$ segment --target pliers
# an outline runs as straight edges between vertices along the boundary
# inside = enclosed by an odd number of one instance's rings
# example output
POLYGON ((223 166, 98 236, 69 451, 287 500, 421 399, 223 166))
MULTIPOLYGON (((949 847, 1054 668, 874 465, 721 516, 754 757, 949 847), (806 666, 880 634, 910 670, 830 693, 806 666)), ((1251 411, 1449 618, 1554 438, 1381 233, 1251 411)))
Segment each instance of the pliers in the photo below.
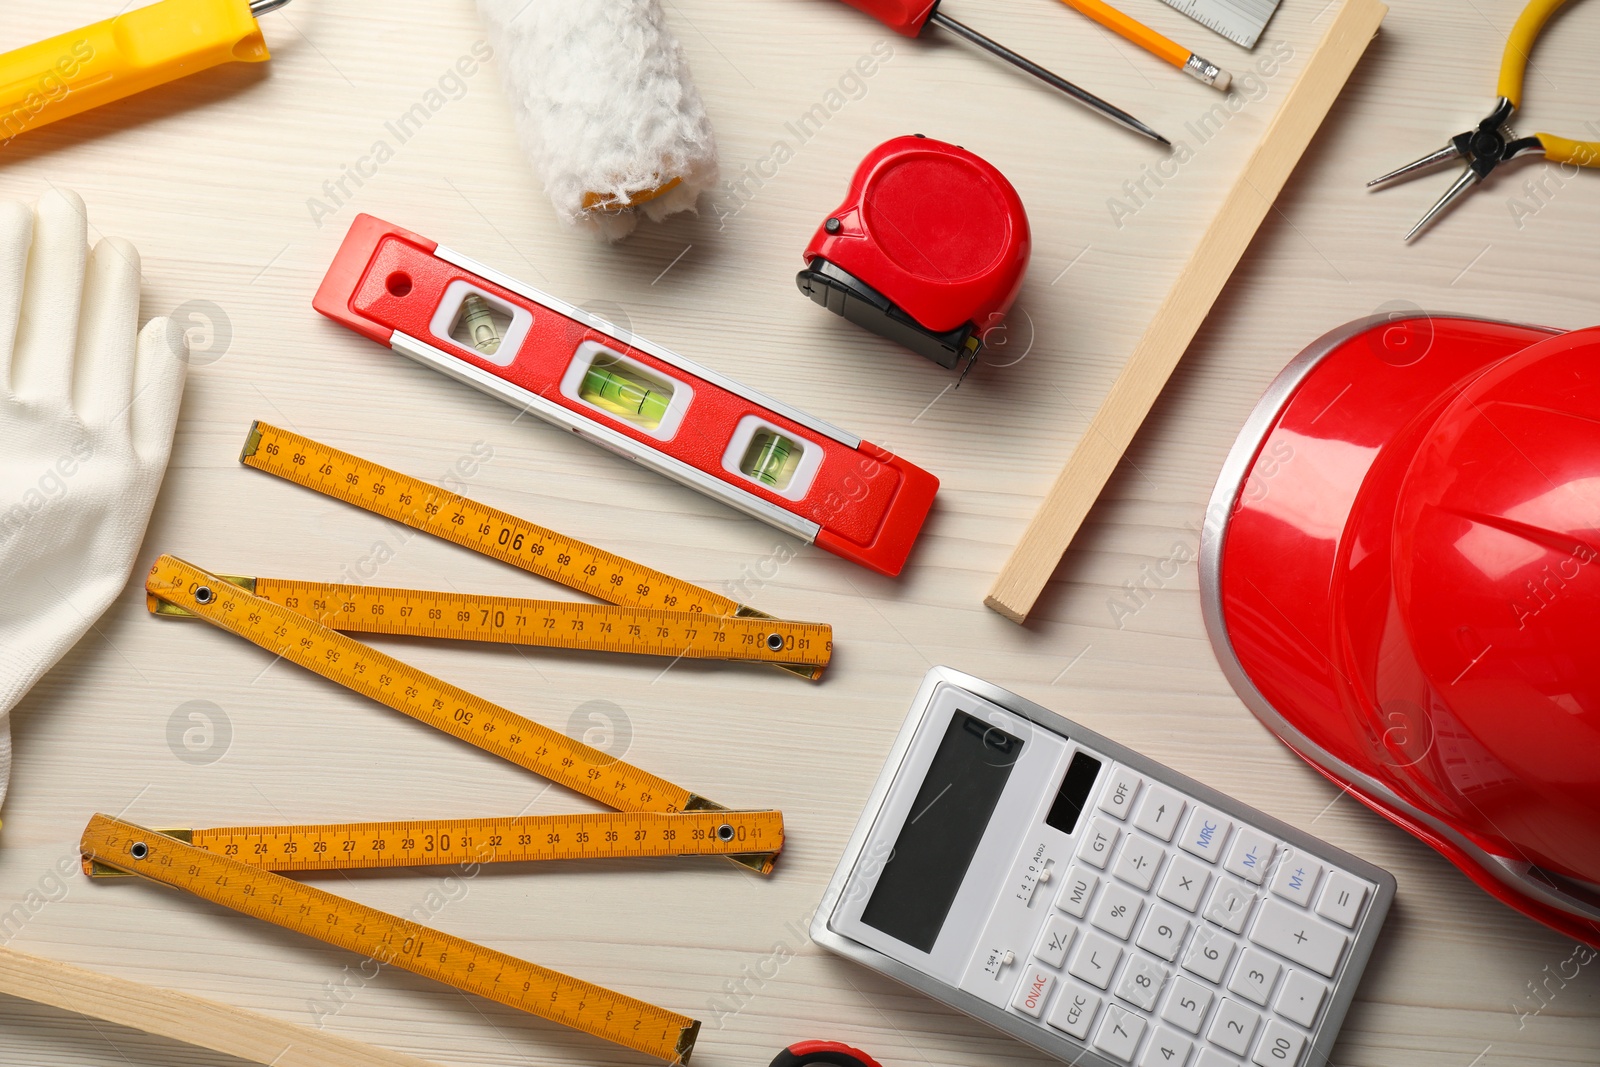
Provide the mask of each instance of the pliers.
POLYGON ((1507 125, 1520 103, 1529 53, 1548 19, 1567 0, 1531 0, 1514 25, 1503 53, 1494 108, 1475 128, 1454 136, 1446 147, 1369 182, 1368 188, 1404 179, 1460 157, 1468 166, 1452 186, 1404 237, 1408 242, 1505 161, 1537 153, 1554 162, 1584 167, 1600 167, 1600 142, 1577 141, 1542 132, 1519 139, 1507 125))

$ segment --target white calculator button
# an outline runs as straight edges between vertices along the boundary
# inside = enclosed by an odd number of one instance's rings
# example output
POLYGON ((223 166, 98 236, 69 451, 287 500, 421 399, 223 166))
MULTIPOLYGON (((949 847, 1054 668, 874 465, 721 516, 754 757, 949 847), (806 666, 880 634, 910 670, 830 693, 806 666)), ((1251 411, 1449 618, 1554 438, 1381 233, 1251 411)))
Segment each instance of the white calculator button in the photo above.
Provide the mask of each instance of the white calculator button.
POLYGON ((1139 895, 1126 887, 1113 882, 1107 884, 1091 912, 1090 921, 1094 926, 1124 942, 1128 939, 1143 907, 1143 900, 1139 895))
POLYGON ((1175 854, 1172 859, 1157 891, 1161 898, 1188 912, 1196 911, 1211 877, 1210 871, 1198 861, 1184 854, 1175 854))
POLYGON ((1138 946, 1169 962, 1174 960, 1191 923, 1180 913, 1163 905, 1155 905, 1146 919, 1136 942, 1138 946))
POLYGON ((1087 1039, 1094 1018, 1102 1002, 1102 998, 1083 986, 1070 982, 1064 982, 1062 990, 1046 1020, 1052 1026, 1082 1041, 1087 1039))
POLYGON ((1208 1041, 1238 1055, 1244 1055, 1260 1022, 1260 1015, 1236 1000, 1224 998, 1220 1005, 1207 1033, 1208 1041))
POLYGON ((1113 875, 1145 892, 1149 890, 1161 865, 1165 853, 1161 845, 1152 839, 1142 834, 1130 832, 1126 836, 1113 868, 1113 875))
POLYGON ((1214 1049, 1208 1047, 1202 1049, 1193 1067, 1241 1067, 1239 1061, 1228 1057, 1214 1049))
POLYGON ((1347 928, 1353 928, 1356 920, 1365 901, 1368 890, 1365 883, 1340 870, 1330 868, 1315 908, 1318 914, 1347 928))
POLYGON ((1107 781, 1098 804, 1099 809, 1120 820, 1125 820, 1143 783, 1143 779, 1128 768, 1118 765, 1113 770, 1107 781))
POLYGON ((1330 979, 1337 969, 1349 939, 1347 935, 1305 913, 1276 900, 1267 900, 1259 911, 1249 936, 1253 942, 1330 979))
POLYGON ((1243 929, 1255 899, 1254 893, 1246 884, 1227 877, 1219 877, 1217 884, 1210 896, 1203 917, 1234 933, 1240 933, 1243 929))
POLYGON ((1213 997, 1212 991, 1186 977, 1179 975, 1172 984, 1172 988, 1160 1013, 1162 1020, 1180 1028, 1191 1034, 1198 1034, 1213 997))
POLYGON ((1272 990, 1282 970, 1278 962, 1260 951, 1247 948, 1241 955, 1227 986, 1228 990, 1260 1006, 1266 1006, 1272 990))
POLYGON ((1185 800, 1179 795, 1161 786, 1152 783, 1146 788, 1134 824, 1165 842, 1171 841, 1186 806, 1185 800))
POLYGON ((1093 1041, 1093 1046, 1098 1050, 1123 1063, 1131 1063, 1136 1049, 1146 1027, 1145 1021, 1135 1014, 1115 1005, 1110 1005, 1093 1041))
POLYGON ((1100 934, 1086 931, 1068 967, 1069 973, 1102 990, 1107 989, 1114 971, 1123 954, 1121 946, 1100 934))
POLYGON ((1166 981, 1167 973, 1154 959, 1136 952, 1130 959, 1117 985, 1116 996, 1149 1012, 1154 1010, 1155 1004, 1166 981))
POLYGON ((1190 815, 1178 843, 1182 849, 1210 863, 1215 863, 1221 855, 1232 826, 1231 820, 1210 808, 1197 806, 1190 815))
POLYGON ((1290 970, 1278 994, 1273 1006, 1277 1013, 1308 1028, 1312 1025, 1328 992, 1328 985, 1302 971, 1290 970))
POLYGON ((1226 870, 1256 885, 1261 885, 1270 867, 1278 842, 1274 839, 1253 828, 1241 826, 1237 831, 1224 864, 1226 870))
POLYGON ((1321 872, 1321 866, 1310 857, 1292 850, 1285 850, 1276 867, 1270 888, 1272 893, 1303 907, 1308 907, 1316 884, 1321 872))
POLYGON ((1079 919, 1085 914, 1090 900, 1099 882, 1099 876, 1090 869, 1080 864, 1074 863, 1069 868, 1061 889, 1058 893, 1055 903, 1057 908, 1079 919))
POLYGON ((1220 985, 1227 966, 1231 960, 1235 950, 1234 942, 1214 928, 1202 925, 1196 932, 1183 956, 1183 968, 1215 984, 1220 985))
POLYGON ((1087 829, 1078 853, 1078 859, 1104 871, 1120 833, 1115 824, 1103 817, 1096 817, 1087 829))
POLYGON ((1024 969, 1021 980, 1011 1002, 1014 1009, 1036 1018, 1040 1017, 1056 980, 1053 975, 1042 969, 1035 966, 1024 969))
POLYGON ((1076 933, 1077 927, 1062 916, 1054 915, 1047 921, 1033 956, 1054 968, 1061 968, 1064 964, 1066 954, 1076 933))
POLYGON ((1306 1043, 1304 1036, 1280 1021, 1273 1019, 1268 1022, 1252 1057, 1251 1062, 1262 1067, 1297 1067, 1306 1043))
POLYGON ((1145 1050, 1140 1060, 1139 1067, 1183 1067, 1189 1056, 1193 1046, 1193 1042, 1174 1031, 1164 1028, 1158 1028, 1145 1050))

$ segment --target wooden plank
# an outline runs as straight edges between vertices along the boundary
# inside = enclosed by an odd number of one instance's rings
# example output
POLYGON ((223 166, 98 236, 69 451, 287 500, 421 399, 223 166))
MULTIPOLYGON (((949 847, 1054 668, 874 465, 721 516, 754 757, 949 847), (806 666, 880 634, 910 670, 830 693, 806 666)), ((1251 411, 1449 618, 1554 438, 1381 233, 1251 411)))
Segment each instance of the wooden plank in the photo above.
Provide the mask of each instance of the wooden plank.
POLYGON ((0 948, 0 993, 43 1004, 264 1065, 280 1067, 437 1067, 431 1062, 223 1004, 0 948))
POLYGON ((1014 622, 1023 622, 1175 368, 1382 21, 1388 7, 1378 0, 1346 0, 1264 133, 1139 342, 985 598, 986 605, 1014 622))

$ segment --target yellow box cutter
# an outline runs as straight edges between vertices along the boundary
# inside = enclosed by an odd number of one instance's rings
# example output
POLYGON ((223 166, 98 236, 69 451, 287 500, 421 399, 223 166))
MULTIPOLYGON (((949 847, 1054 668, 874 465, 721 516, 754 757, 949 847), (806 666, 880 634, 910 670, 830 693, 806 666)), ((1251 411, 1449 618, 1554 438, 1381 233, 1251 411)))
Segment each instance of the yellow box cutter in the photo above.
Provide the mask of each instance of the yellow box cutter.
POLYGON ((1519 106, 1530 51, 1548 19, 1567 0, 1532 0, 1519 16, 1505 46, 1498 81, 1498 98, 1491 113, 1473 129, 1455 136, 1446 147, 1369 182, 1368 188, 1410 177, 1458 158, 1465 160, 1468 168, 1404 238, 1408 241, 1447 210, 1456 200, 1479 184, 1502 162, 1538 152, 1554 162, 1585 167, 1600 166, 1600 142, 1577 141, 1546 133, 1518 138, 1507 124, 1519 106))
POLYGON ((266 61, 270 56, 255 16, 283 7, 290 0, 160 0, 160 2, 0 55, 0 145, 19 134, 223 63, 266 61))

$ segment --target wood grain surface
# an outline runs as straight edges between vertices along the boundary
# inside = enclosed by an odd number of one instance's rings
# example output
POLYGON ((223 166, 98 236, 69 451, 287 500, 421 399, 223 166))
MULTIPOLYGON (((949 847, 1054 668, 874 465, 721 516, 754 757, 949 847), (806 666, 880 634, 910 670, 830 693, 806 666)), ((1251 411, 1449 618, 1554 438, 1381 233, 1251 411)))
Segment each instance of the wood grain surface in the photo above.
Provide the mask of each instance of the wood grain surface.
MULTIPOLYGON (((886 1067, 1044 1065, 1042 1056, 806 942, 803 932, 923 672, 942 663, 986 677, 1396 872, 1401 891, 1334 1054, 1339 1067, 1592 1065, 1600 1044, 1600 968, 1570 976, 1572 944, 1493 901, 1426 847, 1341 795, 1258 726, 1220 675, 1202 630, 1193 564, 1170 564, 1193 557, 1204 508, 1223 456, 1265 384, 1324 330, 1383 308, 1460 311, 1566 328, 1594 325, 1600 250, 1600 178, 1526 161, 1495 178, 1410 248, 1399 239, 1450 181, 1445 173, 1370 195, 1364 181, 1442 144, 1488 111, 1499 55, 1521 0, 1399 0, 1023 628, 982 607, 982 598, 1332 16, 1327 0, 1285 0, 1256 49, 1246 53, 1155 0, 1119 0, 1126 10, 1235 73, 1234 105, 1052 0, 949 0, 949 13, 1057 69, 1184 143, 1183 163, 950 39, 904 40, 835 0, 663 0, 715 122, 727 184, 698 217, 677 217, 608 248, 557 223, 515 139, 495 57, 467 78, 452 72, 483 36, 473 3, 299 0, 263 20, 273 62, 219 69, 19 138, 0 149, 0 195, 31 199, 54 183, 83 193, 95 234, 123 235, 144 253, 145 314, 183 316, 197 340, 171 468, 139 558, 139 571, 165 551, 218 570, 529 596, 561 596, 549 584, 242 467, 235 460, 250 419, 261 417, 467 494, 784 616, 832 622, 838 653, 818 686, 757 667, 388 640, 385 650, 727 804, 783 808, 789 845, 770 879, 692 860, 307 877, 317 885, 703 1019, 697 1065, 762 1067, 789 1041, 832 1036, 868 1048, 886 1067), (909 457, 943 479, 938 504, 902 578, 875 577, 416 366, 314 314, 309 301, 350 220, 364 210, 431 237, 909 457), (1005 338, 965 382, 822 311, 794 289, 801 249, 872 145, 914 131, 966 145, 1008 174, 1031 211, 1034 261, 1005 338), (441 106, 402 143, 386 125, 435 91, 441 106), (827 117, 803 135, 791 126, 817 106, 827 117), (1152 592, 1131 606, 1124 585, 1143 581, 1152 592)), ((18 760, 0 834, 0 938, 16 950, 227 1003, 446 1064, 644 1065, 640 1056, 401 973, 367 974, 352 956, 145 884, 91 884, 73 870, 76 838, 95 810, 164 826, 581 811, 587 802, 269 657, 220 631, 148 618, 136 582, 13 713, 18 760)), ((222 1065, 226 1058, 0 997, 0 1065, 222 1065)), ((1600 5, 1573 3, 1552 23, 1534 55, 1525 102, 1528 124, 1574 136, 1600 124, 1600 5)), ((0 50, 115 14, 112 0, 6 5, 0 50)))
MULTIPOLYGON (((1387 9, 1381 2, 1338 3, 1336 13, 1258 142, 1253 146, 1193 250, 1062 469, 985 598, 985 604, 1016 623, 1025 620, 1146 417, 1153 408, 1177 364, 1200 329, 1272 206, 1374 37, 1387 9)), ((1174 166, 1183 152, 1175 147, 1174 166)))

